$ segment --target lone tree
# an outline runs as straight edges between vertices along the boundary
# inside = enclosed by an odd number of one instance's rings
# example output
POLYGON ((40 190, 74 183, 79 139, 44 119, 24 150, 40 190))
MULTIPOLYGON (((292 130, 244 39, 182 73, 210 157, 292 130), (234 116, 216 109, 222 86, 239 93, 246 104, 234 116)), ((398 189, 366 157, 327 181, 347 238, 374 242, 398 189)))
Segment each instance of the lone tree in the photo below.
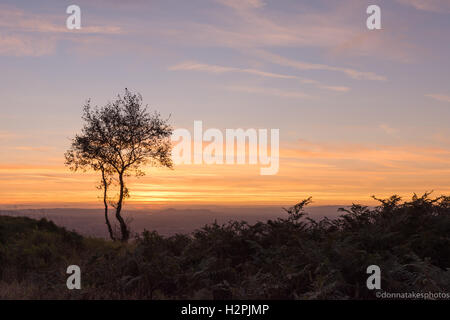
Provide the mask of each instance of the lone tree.
POLYGON ((101 173, 101 182, 99 189, 103 189, 103 201, 105 209, 105 218, 111 240, 117 240, 108 217, 108 201, 115 209, 115 215, 120 227, 120 240, 126 242, 130 236, 130 230, 121 213, 124 199, 130 195, 125 183, 125 177, 135 174, 137 176, 143 176, 142 166, 147 164, 172 168, 171 153, 172 147, 170 139, 173 130, 166 119, 162 119, 158 112, 149 113, 147 106, 142 105, 142 95, 133 93, 126 89, 123 97, 118 95, 115 101, 109 103, 102 107, 92 107, 89 99, 85 105, 82 118, 84 123, 81 133, 74 137, 70 148, 65 154, 65 163, 72 171, 83 170, 93 170, 101 173), (114 200, 109 200, 108 194, 109 188, 113 184, 117 185, 118 193, 114 200))

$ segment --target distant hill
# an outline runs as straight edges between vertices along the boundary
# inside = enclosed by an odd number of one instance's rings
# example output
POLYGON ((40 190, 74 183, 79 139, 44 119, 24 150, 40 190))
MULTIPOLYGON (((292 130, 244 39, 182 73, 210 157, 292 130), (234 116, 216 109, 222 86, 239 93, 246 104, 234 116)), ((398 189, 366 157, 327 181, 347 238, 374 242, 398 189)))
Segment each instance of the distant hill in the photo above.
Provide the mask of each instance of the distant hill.
MULTIPOLYGON (((133 210, 125 211, 125 217, 131 219, 131 228, 133 232, 140 233, 145 230, 156 231, 161 235, 170 236, 178 233, 185 234, 189 233, 207 224, 213 223, 215 221, 220 224, 226 223, 231 220, 244 220, 251 224, 259 221, 263 221, 280 217, 285 218, 286 214, 281 207, 253 207, 241 208, 219 207, 212 209, 179 209, 169 208, 160 210, 144 211, 133 210)), ((103 209, 54 208, 43 209, 0 210, 0 215, 30 217, 35 219, 44 218, 52 221, 56 224, 69 230, 73 230, 85 236, 92 236, 108 238, 107 230, 105 226, 104 213, 103 209)), ((318 206, 307 208, 311 218, 319 219, 325 216, 332 217, 336 217, 339 206, 318 206)), ((110 211, 111 217, 111 222, 115 220, 113 211, 110 211)))

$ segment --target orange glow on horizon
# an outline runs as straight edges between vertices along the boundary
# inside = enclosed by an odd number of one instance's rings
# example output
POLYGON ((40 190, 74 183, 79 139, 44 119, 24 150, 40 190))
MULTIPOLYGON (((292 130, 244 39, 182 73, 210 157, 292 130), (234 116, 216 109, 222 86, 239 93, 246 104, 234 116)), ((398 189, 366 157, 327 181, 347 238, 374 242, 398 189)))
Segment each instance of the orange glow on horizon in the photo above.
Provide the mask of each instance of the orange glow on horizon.
MULTIPOLYGON (((396 193, 409 199, 413 192, 419 193, 434 190, 436 195, 450 193, 450 151, 444 149, 409 147, 375 147, 314 145, 300 142, 293 147, 281 149, 280 172, 273 176, 259 176, 259 165, 179 165, 173 170, 161 168, 148 168, 144 177, 138 179, 131 176, 128 180, 131 198, 127 200, 127 206, 202 205, 267 205, 288 206, 312 195, 315 205, 348 204, 355 202, 374 205, 371 195, 384 198, 396 193)), ((53 163, 48 165, 24 165, 0 164, 0 204, 3 208, 8 205, 43 206, 101 206, 100 193, 95 187, 99 181, 99 176, 95 173, 73 173, 63 166, 53 163)))

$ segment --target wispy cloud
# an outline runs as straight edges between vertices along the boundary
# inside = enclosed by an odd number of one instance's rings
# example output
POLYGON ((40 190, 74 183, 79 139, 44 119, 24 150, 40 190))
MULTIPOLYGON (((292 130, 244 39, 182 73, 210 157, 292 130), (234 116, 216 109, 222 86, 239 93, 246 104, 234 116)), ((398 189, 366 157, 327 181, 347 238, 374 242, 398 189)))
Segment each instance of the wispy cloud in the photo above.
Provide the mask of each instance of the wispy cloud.
POLYGON ((405 168, 408 167, 411 169, 426 162, 429 164, 429 168, 433 169, 440 165, 446 165, 450 164, 450 150, 445 148, 428 147, 424 147, 412 145, 394 146, 370 145, 365 145, 350 143, 328 143, 324 142, 320 143, 316 143, 303 140, 299 140, 298 145, 294 148, 290 149, 291 153, 288 153, 290 158, 305 158, 312 159, 316 158, 329 159, 336 161, 345 159, 349 160, 377 162, 387 167, 393 167, 400 166, 405 168))
POLYGON ((425 96, 433 99, 438 101, 445 102, 450 102, 450 96, 442 94, 426 94, 425 96))
POLYGON ((255 69, 243 68, 228 67, 216 65, 205 64, 194 62, 185 62, 169 67, 169 70, 176 71, 182 70, 186 71, 201 71, 220 74, 225 73, 235 72, 251 74, 264 77, 284 79, 296 79, 296 76, 279 74, 275 73, 267 72, 255 69))
POLYGON ((259 10, 234 10, 234 14, 225 14, 221 8, 220 14, 216 13, 218 21, 213 24, 198 22, 194 23, 190 22, 186 23, 178 31, 180 41, 187 41, 191 43, 204 44, 237 48, 246 48, 282 46, 316 47, 329 48, 339 45, 354 34, 354 30, 343 26, 337 27, 330 24, 326 17, 296 16, 286 16, 283 21, 279 17, 273 19, 259 13, 259 10))
MULTIPOLYGON (((0 7, 0 27, 16 32, 41 33, 73 33, 73 31, 66 28, 64 21, 63 19, 62 23, 60 17, 49 15, 39 15, 32 13, 25 12, 24 10, 7 7, 0 7)), ((124 33, 121 27, 105 24, 107 25, 82 26, 82 29, 76 31, 77 33, 88 34, 120 34, 124 33)))
POLYGON ((305 93, 297 91, 291 91, 275 88, 259 87, 243 86, 229 86, 225 88, 228 90, 247 93, 256 94, 260 94, 280 97, 285 98, 304 99, 308 98, 312 98, 311 96, 305 93))
POLYGON ((216 1, 226 6, 239 10, 251 8, 259 8, 264 6, 266 4, 261 0, 218 0, 216 1))
POLYGON ((196 71, 207 72, 216 74, 231 73, 244 73, 264 77, 280 79, 294 79, 299 81, 304 84, 308 84, 313 85, 318 88, 338 92, 348 92, 350 88, 343 86, 339 86, 325 85, 320 82, 316 80, 308 79, 304 78, 294 75, 290 75, 268 72, 260 70, 249 68, 240 68, 206 64, 190 61, 192 62, 185 62, 169 67, 169 70, 176 71, 196 71))
POLYGON ((211 17, 215 17, 213 23, 200 21, 184 23, 182 27, 172 25, 177 31, 174 35, 180 41, 192 44, 222 46, 237 49, 281 47, 311 47, 345 55, 358 56, 375 56, 379 58, 407 62, 412 60, 411 46, 404 37, 400 40, 395 32, 371 34, 362 36, 360 25, 349 22, 354 20, 355 12, 365 12, 364 5, 355 1, 344 1, 342 5, 336 6, 332 3, 326 5, 326 9, 319 14, 314 7, 304 1, 292 3, 290 12, 279 10, 274 6, 264 5, 262 1, 217 0, 217 2, 232 10, 224 10, 222 5, 219 9, 209 11, 211 17), (379 47, 383 47, 383 55, 376 54, 379 47), (351 46, 351 50, 345 49, 351 46))
POLYGON ((41 56, 53 54, 59 41, 68 39, 77 42, 79 38, 78 35, 116 35, 125 33, 121 27, 110 25, 84 26, 75 32, 67 29, 63 19, 61 22, 61 17, 45 14, 36 14, 27 12, 13 7, 0 5, 0 55, 7 56, 41 56))
POLYGON ((446 0, 397 0, 397 3, 398 2, 405 5, 411 6, 418 10, 433 12, 448 13, 450 12, 450 1, 446 0))
POLYGON ((339 72, 343 73, 350 77, 354 79, 359 79, 379 81, 386 81, 387 78, 372 72, 357 71, 356 69, 340 67, 332 66, 324 64, 316 64, 298 60, 289 59, 279 55, 271 53, 267 51, 263 50, 252 50, 257 56, 269 62, 277 64, 284 66, 291 67, 300 70, 321 70, 339 72))
POLYGON ((55 48, 55 40, 52 38, 42 38, 32 37, 25 35, 18 34, 14 35, 4 35, 0 34, 0 55, 11 56, 41 56, 50 54, 54 52, 55 48))
POLYGON ((335 86, 319 85, 320 88, 332 91, 339 92, 346 92, 350 91, 350 89, 349 87, 341 86, 335 86))

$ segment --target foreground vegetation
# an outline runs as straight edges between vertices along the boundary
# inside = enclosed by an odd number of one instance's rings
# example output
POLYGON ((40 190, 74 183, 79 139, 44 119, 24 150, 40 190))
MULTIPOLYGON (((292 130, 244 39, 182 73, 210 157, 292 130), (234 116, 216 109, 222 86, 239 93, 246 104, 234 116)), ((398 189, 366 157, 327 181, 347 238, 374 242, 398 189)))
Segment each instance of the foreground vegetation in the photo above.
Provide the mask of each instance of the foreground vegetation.
POLYGON ((211 224, 189 235, 178 235, 165 238, 154 232, 146 231, 129 244, 84 237, 59 227, 44 219, 38 220, 0 216, 0 298, 27 299, 244 299, 373 299, 375 294, 366 288, 366 267, 375 264, 382 269, 382 290, 389 292, 450 292, 450 197, 431 198, 426 194, 403 203, 397 195, 380 201, 380 205, 372 209, 358 204, 344 210, 340 218, 315 221, 307 217, 304 207, 309 203, 308 199, 287 210, 285 218, 250 225, 245 222, 234 221, 225 225, 211 224), (82 271, 82 290, 68 290, 66 286, 66 267, 72 264, 79 265, 82 271))

